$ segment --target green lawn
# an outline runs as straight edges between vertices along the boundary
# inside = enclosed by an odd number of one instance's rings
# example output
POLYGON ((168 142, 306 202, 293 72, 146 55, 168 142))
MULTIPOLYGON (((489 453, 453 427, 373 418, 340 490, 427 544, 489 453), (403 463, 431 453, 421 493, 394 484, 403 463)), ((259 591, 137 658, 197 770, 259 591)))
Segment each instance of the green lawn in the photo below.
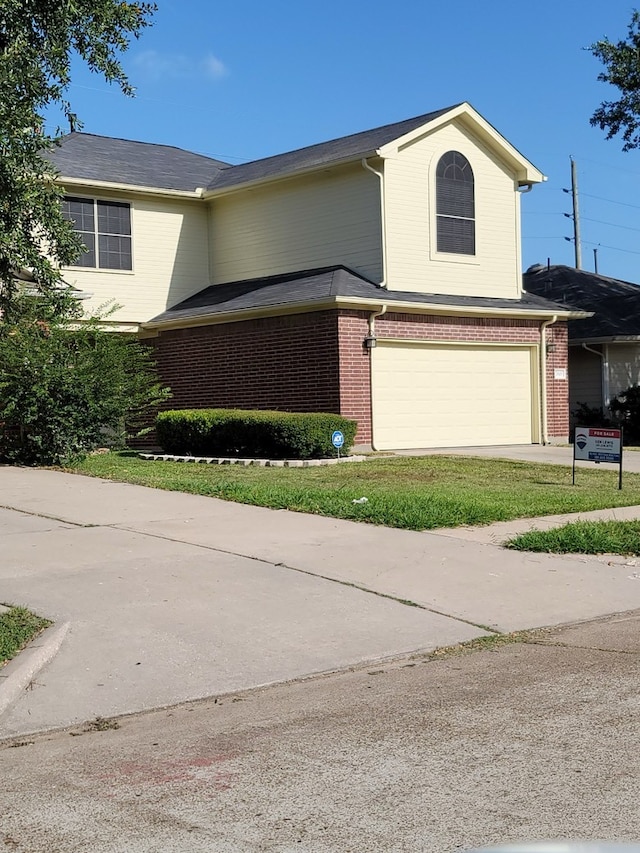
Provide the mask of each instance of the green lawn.
POLYGON ((568 524, 558 528, 545 531, 531 531, 514 538, 507 543, 508 547, 519 550, 556 553, 617 554, 630 556, 640 555, 640 521, 581 521, 568 524))
POLYGON ((39 617, 22 607, 10 607, 9 610, 0 614, 0 667, 19 652, 25 645, 52 623, 39 617))
POLYGON ((416 530, 463 525, 487 524, 494 521, 550 514, 584 511, 623 505, 640 504, 640 475, 625 474, 624 490, 617 491, 617 472, 597 469, 581 469, 577 486, 571 486, 571 469, 567 467, 490 459, 440 456, 376 458, 363 462, 312 468, 266 468, 146 461, 129 452, 90 456, 72 469, 76 472, 119 481, 210 496, 267 507, 281 508, 416 530), (365 504, 352 504, 353 499, 368 498, 365 504))

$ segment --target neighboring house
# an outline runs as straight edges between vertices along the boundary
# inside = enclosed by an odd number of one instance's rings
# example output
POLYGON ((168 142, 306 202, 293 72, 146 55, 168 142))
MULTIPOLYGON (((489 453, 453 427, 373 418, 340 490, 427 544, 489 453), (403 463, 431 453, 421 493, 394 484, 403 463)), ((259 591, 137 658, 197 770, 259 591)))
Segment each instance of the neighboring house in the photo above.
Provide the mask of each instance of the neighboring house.
POLYGON ((174 408, 216 406, 338 412, 359 421, 357 441, 380 449, 563 441, 568 437, 567 320, 584 314, 521 291, 520 194, 545 178, 467 103, 408 120, 236 167, 168 147, 73 133, 52 156, 69 197, 66 209, 91 251, 64 276, 72 285, 94 294, 94 305, 112 296, 122 307, 113 318, 124 328, 136 328, 154 345, 161 376, 172 387, 174 408))
POLYGON ((640 286, 594 273, 561 265, 548 266, 536 265, 527 270, 523 278, 525 291, 593 314, 589 317, 571 320, 568 324, 569 346, 568 362, 569 376, 570 412, 575 411, 581 403, 593 408, 607 408, 611 399, 632 385, 640 383, 640 286))

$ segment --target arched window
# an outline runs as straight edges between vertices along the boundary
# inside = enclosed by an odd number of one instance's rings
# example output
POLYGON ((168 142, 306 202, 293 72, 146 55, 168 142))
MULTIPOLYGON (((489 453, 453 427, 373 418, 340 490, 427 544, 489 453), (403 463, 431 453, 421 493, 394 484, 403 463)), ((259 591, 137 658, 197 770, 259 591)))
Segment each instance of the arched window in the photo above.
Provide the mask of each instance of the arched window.
POLYGON ((470 163, 463 155, 455 151, 449 151, 440 158, 436 171, 436 208, 437 230, 437 252, 471 255, 475 255, 475 223, 474 178, 470 163))

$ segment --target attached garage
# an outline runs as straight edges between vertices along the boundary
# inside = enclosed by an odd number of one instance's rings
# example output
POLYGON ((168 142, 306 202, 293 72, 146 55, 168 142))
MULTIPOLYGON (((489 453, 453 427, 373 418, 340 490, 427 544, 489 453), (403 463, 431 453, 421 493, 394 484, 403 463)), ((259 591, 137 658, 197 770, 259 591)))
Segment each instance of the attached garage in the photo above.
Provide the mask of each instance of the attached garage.
POLYGON ((379 339, 372 353, 372 399, 374 444, 377 449, 395 449, 512 444, 527 444, 539 440, 538 415, 537 346, 529 345, 413 342, 379 339))

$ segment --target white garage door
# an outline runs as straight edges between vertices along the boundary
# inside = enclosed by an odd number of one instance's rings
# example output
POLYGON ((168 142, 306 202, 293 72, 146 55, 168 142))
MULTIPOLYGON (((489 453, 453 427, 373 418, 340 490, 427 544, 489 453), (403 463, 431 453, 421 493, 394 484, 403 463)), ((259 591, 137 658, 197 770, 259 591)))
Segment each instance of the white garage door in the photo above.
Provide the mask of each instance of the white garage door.
POLYGON ((385 342, 379 340, 376 348, 372 350, 374 443, 377 449, 395 449, 531 443, 534 438, 535 401, 533 391, 535 371, 534 348, 526 346, 503 346, 385 342))

